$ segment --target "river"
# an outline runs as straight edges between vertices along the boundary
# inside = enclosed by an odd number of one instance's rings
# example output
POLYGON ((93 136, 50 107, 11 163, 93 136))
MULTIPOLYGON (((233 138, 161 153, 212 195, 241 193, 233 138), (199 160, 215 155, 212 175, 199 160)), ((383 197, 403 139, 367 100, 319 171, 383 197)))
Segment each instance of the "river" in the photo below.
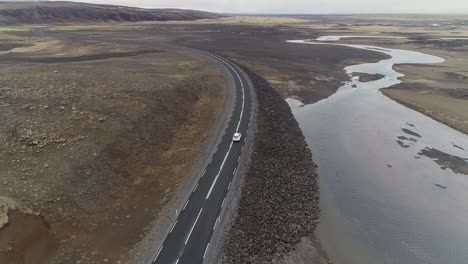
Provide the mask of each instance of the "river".
MULTIPOLYGON (((316 236, 331 259, 335 264, 396 263, 400 264, 437 263, 468 263, 468 175, 439 164, 441 159, 453 159, 459 162, 468 162, 468 136, 415 111, 401 105, 383 95, 379 89, 399 83, 402 75, 392 69, 393 64, 412 63, 442 63, 444 59, 418 52, 361 45, 345 45, 353 48, 371 50, 385 53, 393 57, 379 62, 351 66, 346 68, 347 73, 359 72, 386 75, 383 79, 364 83, 355 78, 341 87, 334 95, 309 106, 292 99, 287 100, 303 131, 319 170, 321 194, 321 221, 316 231, 316 236), (438 160, 426 152, 434 151, 442 155, 438 160)), ((289 41, 298 45, 319 44, 305 40, 289 41)))

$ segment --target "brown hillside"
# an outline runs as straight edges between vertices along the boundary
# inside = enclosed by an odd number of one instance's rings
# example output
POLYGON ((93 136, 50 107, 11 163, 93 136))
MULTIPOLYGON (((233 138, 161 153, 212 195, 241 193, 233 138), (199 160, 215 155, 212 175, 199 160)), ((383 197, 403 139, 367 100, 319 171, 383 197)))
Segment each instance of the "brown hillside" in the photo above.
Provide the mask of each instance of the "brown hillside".
POLYGON ((107 5, 100 5, 72 2, 4 2, 0 1, 0 25, 31 24, 91 22, 127 22, 150 21, 189 20, 216 18, 223 16, 218 14, 200 11, 175 9, 146 9, 130 7, 107 5))

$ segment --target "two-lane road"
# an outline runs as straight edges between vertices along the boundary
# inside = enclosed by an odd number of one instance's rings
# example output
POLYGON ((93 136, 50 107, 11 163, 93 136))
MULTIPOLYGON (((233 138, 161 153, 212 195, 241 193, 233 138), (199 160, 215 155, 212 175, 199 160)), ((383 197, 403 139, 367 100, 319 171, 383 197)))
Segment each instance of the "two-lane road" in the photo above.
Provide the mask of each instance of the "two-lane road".
POLYGON ((223 207, 233 179, 235 177, 244 146, 245 139, 249 132, 249 126, 252 115, 252 99, 250 83, 245 75, 238 66, 216 55, 206 54, 221 63, 232 76, 234 80, 235 102, 229 121, 221 140, 205 171, 194 188, 189 198, 185 203, 171 229, 153 260, 153 264, 193 264, 202 263, 204 258, 210 247, 211 238, 220 221, 220 214, 223 207), (242 133, 242 141, 233 143, 232 138, 235 132, 242 133))

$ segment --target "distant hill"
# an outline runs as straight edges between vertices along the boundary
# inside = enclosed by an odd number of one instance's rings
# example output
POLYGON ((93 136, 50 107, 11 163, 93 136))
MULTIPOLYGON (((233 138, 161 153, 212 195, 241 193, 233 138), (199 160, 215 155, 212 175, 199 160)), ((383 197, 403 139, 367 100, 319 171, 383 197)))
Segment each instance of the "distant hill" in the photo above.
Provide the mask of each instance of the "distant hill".
POLYGON ((62 23, 91 22, 127 22, 150 21, 191 20, 215 18, 222 17, 222 15, 213 13, 193 10, 171 9, 147 9, 109 5, 101 5, 60 1, 62 2, 48 1, 44 2, 4 1, 0 1, 0 25, 31 24, 62 23))

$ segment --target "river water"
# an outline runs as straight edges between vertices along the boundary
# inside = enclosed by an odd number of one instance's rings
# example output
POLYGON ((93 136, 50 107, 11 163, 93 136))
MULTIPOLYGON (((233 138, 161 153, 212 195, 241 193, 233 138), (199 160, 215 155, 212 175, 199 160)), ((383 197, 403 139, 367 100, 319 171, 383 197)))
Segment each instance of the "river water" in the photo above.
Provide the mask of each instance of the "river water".
MULTIPOLYGON (((380 73, 387 77, 377 81, 362 83, 356 78, 345 84, 331 97, 310 105, 305 105, 293 99, 287 100, 303 131, 319 170, 320 180, 322 217, 315 234, 332 261, 337 264, 394 263, 402 264, 435 263, 468 263, 468 176, 437 164, 436 159, 423 155, 422 150, 429 148, 449 157, 468 162, 468 136, 417 112, 403 106, 384 96, 378 89, 401 82, 397 79, 403 75, 391 69, 394 64, 409 63, 442 63, 444 59, 417 52, 359 45, 345 45, 351 47, 382 52, 391 55, 392 59, 347 67, 346 72, 380 73)), ((299 45, 318 44, 300 40, 289 42, 299 45)))

